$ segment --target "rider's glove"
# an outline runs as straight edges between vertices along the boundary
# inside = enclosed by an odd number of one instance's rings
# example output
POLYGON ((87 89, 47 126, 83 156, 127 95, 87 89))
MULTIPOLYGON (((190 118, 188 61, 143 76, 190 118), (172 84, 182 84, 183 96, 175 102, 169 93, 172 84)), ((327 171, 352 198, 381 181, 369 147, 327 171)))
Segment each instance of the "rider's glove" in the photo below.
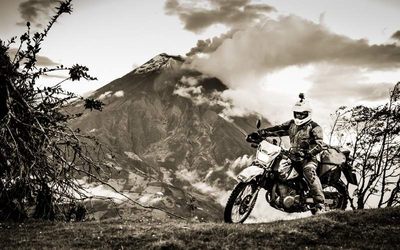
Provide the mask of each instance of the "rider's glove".
POLYGON ((307 151, 307 153, 310 157, 310 158, 317 155, 321 150, 320 149, 318 146, 314 146, 314 147, 307 151))
POLYGON ((310 159, 312 158, 312 154, 311 156, 308 152, 304 151, 297 151, 292 154, 296 157, 301 158, 305 160, 310 159))
POLYGON ((258 133, 256 132, 252 132, 254 133, 249 133, 251 134, 247 135, 246 140, 248 142, 254 142, 260 137, 258 133))
POLYGON ((274 133, 268 131, 264 129, 260 129, 259 131, 258 129, 258 134, 262 136, 263 137, 267 137, 274 136, 274 133))
POLYGON ((305 153, 301 151, 296 151, 294 154, 295 157, 305 158, 305 153))
POLYGON ((303 158, 306 159, 310 159, 314 156, 308 152, 303 152, 303 158))

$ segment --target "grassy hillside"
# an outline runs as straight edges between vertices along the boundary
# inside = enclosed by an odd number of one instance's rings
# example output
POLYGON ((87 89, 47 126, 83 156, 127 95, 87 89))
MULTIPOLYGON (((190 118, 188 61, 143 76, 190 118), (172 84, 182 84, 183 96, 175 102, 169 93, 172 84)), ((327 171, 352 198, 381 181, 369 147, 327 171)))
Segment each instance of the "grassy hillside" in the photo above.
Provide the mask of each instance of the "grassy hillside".
POLYGON ((230 225, 222 223, 198 223, 147 221, 139 222, 117 221, 73 223, 54 223, 34 222, 22 224, 0 224, 0 236, 1 248, 94 248, 133 249, 238 249, 315 248, 325 249, 334 248, 398 249, 400 245, 400 208, 389 208, 387 209, 340 212, 334 212, 308 218, 289 221, 279 221, 262 224, 230 225))

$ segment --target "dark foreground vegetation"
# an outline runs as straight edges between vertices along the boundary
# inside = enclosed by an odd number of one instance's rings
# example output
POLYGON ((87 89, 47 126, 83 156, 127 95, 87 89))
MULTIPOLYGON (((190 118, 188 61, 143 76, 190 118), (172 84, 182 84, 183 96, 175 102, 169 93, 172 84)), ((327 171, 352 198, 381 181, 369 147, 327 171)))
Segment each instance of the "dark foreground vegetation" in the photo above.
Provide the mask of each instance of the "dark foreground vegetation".
POLYGON ((174 221, 165 222, 157 221, 120 221, 67 223, 55 222, 40 222, 1 224, 0 242, 2 243, 2 248, 10 249, 21 248, 94 248, 131 249, 280 249, 307 248, 328 249, 333 248, 356 249, 397 249, 400 245, 400 207, 369 210, 362 210, 342 212, 333 212, 309 218, 260 224, 235 225, 220 223, 190 223, 174 221))
POLYGON ((82 134, 79 129, 71 129, 69 122, 81 116, 83 111, 79 113, 71 113, 66 110, 75 100, 83 100, 85 109, 101 111, 103 103, 98 100, 90 99, 85 99, 63 89, 61 84, 66 81, 97 80, 88 74, 88 67, 76 64, 70 67, 62 65, 46 66, 39 63, 40 53, 43 44, 53 26, 63 14, 70 14, 72 10, 71 0, 60 1, 54 1, 58 6, 46 27, 40 32, 34 32, 29 21, 25 33, 19 37, 13 37, 7 41, 0 39, 0 195, 0 221, 22 221, 29 218, 38 218, 51 220, 58 219, 68 219, 69 210, 63 212, 63 207, 68 206, 75 209, 79 206, 80 201, 88 196, 83 187, 76 179, 84 176, 100 181, 107 179, 102 173, 106 173, 108 168, 103 161, 104 151, 103 147, 96 139, 89 135, 82 134), (39 84, 43 77, 58 79, 55 83, 44 86, 39 84), (62 74, 57 77, 50 74, 62 74), (60 81, 59 76, 64 79, 60 81))

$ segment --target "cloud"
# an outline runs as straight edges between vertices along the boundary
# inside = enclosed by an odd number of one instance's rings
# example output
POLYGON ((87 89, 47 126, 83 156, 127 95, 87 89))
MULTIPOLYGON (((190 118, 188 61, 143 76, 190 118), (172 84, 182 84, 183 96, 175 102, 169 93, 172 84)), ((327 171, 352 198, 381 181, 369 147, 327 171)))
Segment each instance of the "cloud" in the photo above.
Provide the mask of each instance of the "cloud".
MULTIPOLYGON (((53 61, 53 60, 48 57, 44 56, 37 55, 36 58, 37 60, 36 65, 42 67, 47 67, 59 65, 60 64, 53 61)), ((9 53, 10 58, 14 58, 17 52, 17 50, 16 48, 12 48, 8 50, 8 55, 9 53)))
POLYGON ((373 0, 379 4, 385 5, 386 6, 390 6, 396 8, 400 7, 400 1, 396 0, 373 0))
POLYGON ((252 4, 250 0, 209 0, 202 2, 203 5, 199 4, 198 1, 190 0, 185 1, 177 0, 167 0, 164 7, 167 15, 177 15, 184 25, 184 28, 190 31, 198 33, 211 26, 217 24, 222 24, 232 28, 237 28, 257 21, 264 18, 266 13, 275 12, 275 8, 266 4, 252 4), (204 3, 208 4, 204 7, 204 3))
POLYGON ((105 92, 98 97, 98 100, 103 100, 112 96, 113 92, 111 91, 107 91, 105 92))
MULTIPOLYGON (((60 65, 60 63, 55 62, 51 59, 49 57, 37 55, 36 58, 36 66, 41 67, 50 67, 60 65)), ((52 73, 47 73, 42 76, 46 78, 51 78, 64 79, 68 78, 68 75, 56 74, 52 73)), ((17 49, 15 48, 11 48, 8 50, 8 54, 12 60, 15 56, 17 52, 17 49)))
POLYGON ((220 115, 228 121, 232 121, 232 117, 244 117, 250 114, 257 115, 261 114, 262 116, 266 118, 272 123, 279 123, 291 119, 291 108, 296 99, 296 95, 292 93, 292 91, 285 88, 280 89, 277 91, 272 88, 265 88, 261 81, 259 82, 254 82, 251 84, 243 85, 238 88, 225 90, 221 95, 222 100, 230 104, 225 106, 220 115))
POLYGON ((376 83, 370 82, 369 78, 363 73, 362 69, 355 67, 347 67, 335 65, 322 64, 317 66, 316 72, 310 76, 310 80, 314 83, 309 92, 314 99, 323 99, 326 104, 334 105, 344 100, 353 102, 354 103, 361 101, 374 101, 381 100, 388 97, 389 89, 393 87, 393 83, 378 82, 376 83))
POLYGON ((397 31, 390 37, 395 40, 400 41, 400 30, 397 31))
POLYGON ((281 123, 293 118, 292 113, 292 108, 294 104, 298 99, 298 94, 302 92, 306 94, 306 98, 311 101, 313 109, 313 119, 323 126, 324 130, 328 131, 330 124, 330 114, 334 112, 339 106, 371 105, 380 104, 383 100, 387 100, 389 89, 393 87, 397 74, 393 73, 391 77, 385 76, 386 72, 377 71, 371 72, 366 71, 357 67, 342 66, 325 63, 308 66, 293 66, 271 73, 259 80, 255 80, 252 82, 247 82, 233 89, 229 89, 221 93, 221 99, 228 103, 224 108, 220 115, 228 120, 234 117, 243 117, 250 114, 260 114, 267 119, 273 124, 281 123), (383 80, 392 78, 391 82, 383 80))
POLYGON ((367 40, 356 40, 330 32, 326 27, 295 16, 285 16, 275 20, 268 20, 264 23, 236 32, 231 39, 227 39, 212 53, 207 57, 196 57, 192 62, 192 66, 207 74, 217 76, 230 87, 234 87, 241 82, 269 73, 291 66, 327 62, 344 65, 356 66, 374 69, 379 68, 392 69, 400 66, 400 47, 393 45, 369 45, 367 40))
POLYGON ((55 66, 59 64, 55 62, 49 58, 44 56, 38 56, 36 57, 37 61, 37 66, 47 67, 51 66, 55 66))
POLYGON ((214 91, 210 93, 206 93, 202 85, 201 87, 201 82, 205 80, 209 77, 201 75, 193 78, 193 76, 189 77, 183 76, 175 87, 173 94, 192 100, 194 104, 198 105, 207 104, 211 106, 219 106, 225 109, 230 109, 231 105, 230 101, 226 99, 222 96, 222 92, 214 91))
POLYGON ((179 82, 181 83, 176 85, 175 86, 175 90, 174 88, 173 94, 186 98, 195 100, 198 96, 202 95, 202 88, 201 86, 197 86, 200 80, 194 77, 189 77, 183 76, 179 82))
POLYGON ((122 90, 118 90, 120 91, 116 91, 114 94, 115 97, 123 97, 124 95, 124 91, 122 90))
POLYGON ((239 157, 231 163, 230 168, 231 170, 235 170, 237 169, 241 170, 245 167, 249 166, 254 159, 253 155, 249 156, 248 155, 244 155, 239 157))
POLYGON ((195 77, 189 77, 183 76, 180 81, 182 84, 190 86, 195 86, 199 84, 199 79, 195 77))
MULTIPOLYGON (((308 92, 309 97, 313 100, 313 105, 315 112, 314 116, 319 120, 326 123, 329 114, 334 112, 339 106, 348 106, 350 107, 361 104, 366 105, 374 105, 375 103, 379 103, 383 100, 388 100, 389 91, 393 86, 395 82, 384 82, 379 79, 374 79, 370 72, 366 72, 358 67, 352 67, 328 64, 320 64, 315 66, 314 72, 310 75, 309 80, 313 83, 308 92)), ((376 74, 384 76, 385 72, 374 72, 376 74)))
POLYGON ((48 19, 49 13, 52 8, 54 8, 59 1, 57 0, 29 0, 22 2, 19 6, 20 15, 24 21, 24 22, 17 23, 20 25, 24 25, 28 21, 37 26, 38 27, 42 27, 41 23, 43 19, 44 18, 48 19))
POLYGON ((62 75, 47 74, 46 75, 42 75, 46 78, 51 78, 64 79, 68 78, 68 76, 62 75))
POLYGON ((192 98, 193 95, 197 94, 201 94, 201 86, 193 87, 195 86, 190 87, 186 87, 182 86, 181 87, 177 87, 173 92, 173 94, 179 95, 179 96, 187 98, 192 98))
POLYGON ((221 115, 225 117, 242 116, 253 113, 260 113, 273 123, 285 121, 292 118, 291 107, 297 101, 299 92, 304 92, 314 105, 316 120, 326 124, 330 113, 342 105, 372 104, 381 102, 387 97, 388 89, 397 81, 400 63, 400 48, 394 44, 370 44, 365 40, 357 40, 331 32, 327 27, 295 16, 282 16, 274 20, 267 20, 262 23, 243 28, 225 37, 221 36, 218 45, 206 52, 213 40, 197 48, 189 59, 191 67, 206 74, 219 78, 229 89, 220 94, 220 99, 229 104, 225 108, 221 115), (386 72, 393 72, 392 76, 388 77, 386 72))

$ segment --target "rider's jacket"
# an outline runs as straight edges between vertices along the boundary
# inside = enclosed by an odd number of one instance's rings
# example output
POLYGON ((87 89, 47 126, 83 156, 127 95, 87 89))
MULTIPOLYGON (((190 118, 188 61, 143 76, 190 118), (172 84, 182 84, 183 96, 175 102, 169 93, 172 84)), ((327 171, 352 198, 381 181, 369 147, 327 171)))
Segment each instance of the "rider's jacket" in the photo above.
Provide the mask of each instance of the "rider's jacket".
POLYGON ((295 124, 294 119, 284 123, 283 124, 260 130, 261 133, 266 135, 271 132, 272 132, 280 136, 289 136, 290 140, 291 146, 298 149, 306 151, 313 156, 317 155, 319 153, 326 147, 323 141, 323 135, 322 128, 318 124, 313 121, 310 121, 304 124, 300 125, 295 124))

